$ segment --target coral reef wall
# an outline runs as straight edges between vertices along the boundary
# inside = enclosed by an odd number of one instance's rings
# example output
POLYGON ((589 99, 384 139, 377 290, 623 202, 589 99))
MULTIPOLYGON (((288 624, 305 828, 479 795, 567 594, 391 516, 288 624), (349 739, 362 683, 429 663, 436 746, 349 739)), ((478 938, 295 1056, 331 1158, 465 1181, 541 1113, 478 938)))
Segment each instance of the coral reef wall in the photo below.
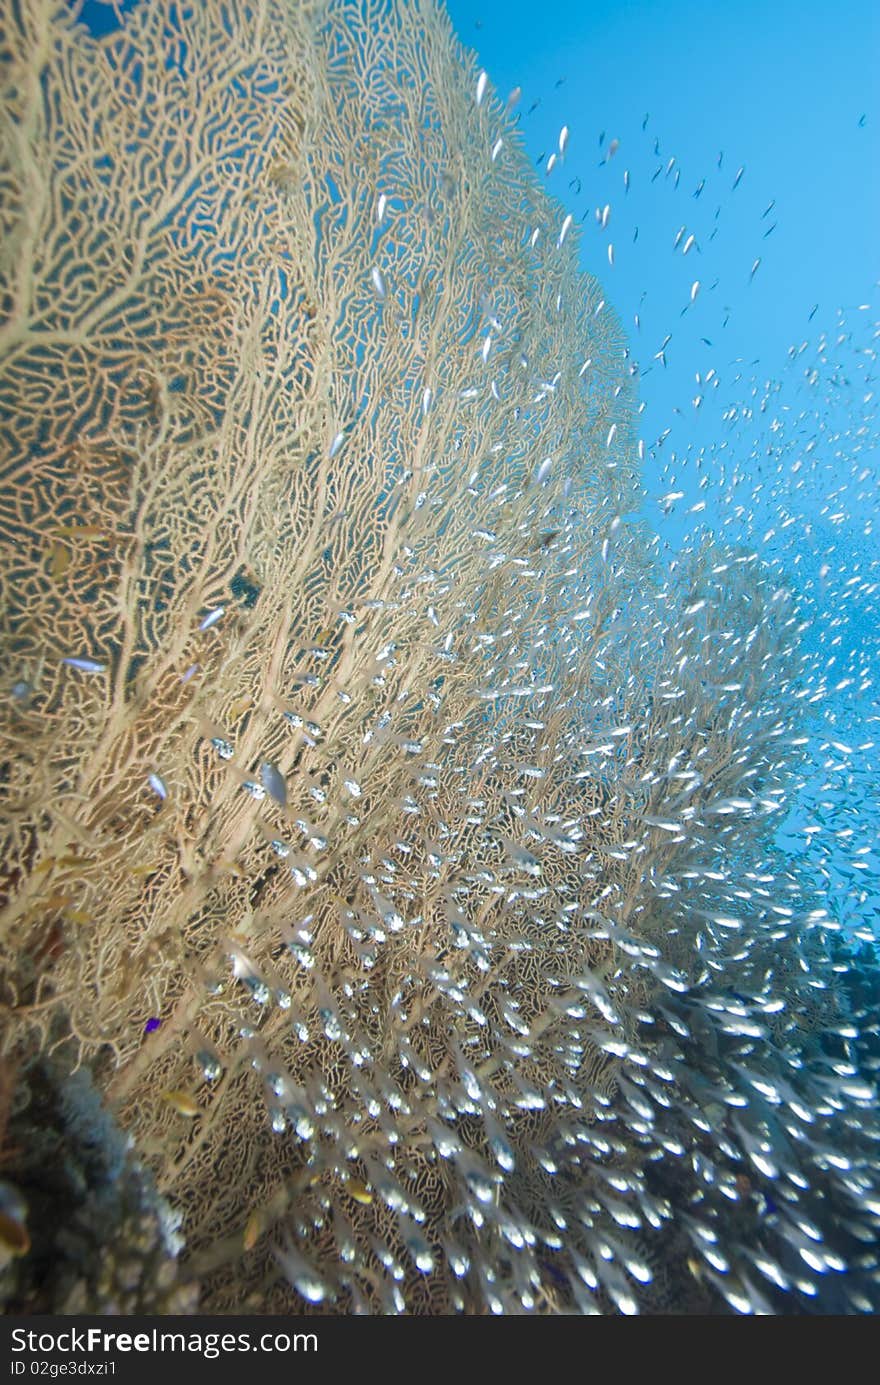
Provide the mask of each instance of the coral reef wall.
POLYGON ((768 845, 797 762, 798 601, 751 553, 699 551, 669 580, 640 522, 634 399, 622 332, 598 285, 578 272, 576 235, 531 177, 504 106, 471 69, 442 12, 429 3, 153 3, 134 6, 114 33, 96 40, 51 0, 6 6, 2 39, 0 434, 2 833, 0 959, 5 1047, 16 1058, 57 1049, 85 1064, 182 1223, 187 1267, 208 1310, 560 1312, 809 1306, 823 1277, 849 1268, 847 1310, 870 1306, 874 1271, 863 1250, 879 1223, 871 1087, 862 1074, 876 1013, 849 992, 831 918, 768 845))

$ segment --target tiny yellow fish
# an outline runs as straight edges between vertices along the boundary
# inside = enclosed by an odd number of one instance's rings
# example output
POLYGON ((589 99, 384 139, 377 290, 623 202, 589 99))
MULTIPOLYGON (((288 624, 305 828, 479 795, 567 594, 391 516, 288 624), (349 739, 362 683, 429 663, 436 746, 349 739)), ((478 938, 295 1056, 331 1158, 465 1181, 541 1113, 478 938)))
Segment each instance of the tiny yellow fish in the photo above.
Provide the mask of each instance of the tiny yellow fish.
POLYGON ((60 543, 54 543, 52 549, 50 559, 49 575, 55 581, 60 580, 70 565, 72 555, 69 549, 60 543))
POLYGON ((350 1196, 357 1202, 362 1205, 367 1206, 371 1205, 373 1198, 373 1194, 362 1181, 355 1178, 350 1178, 345 1185, 350 1196))
POLYGON ((168 1089, 162 1092, 162 1097, 173 1109, 186 1118, 194 1118, 202 1114, 202 1110, 192 1096, 183 1090, 173 1089, 168 1089))
POLYGON ((254 1209, 251 1213, 245 1226, 243 1234, 243 1248, 247 1251, 253 1249, 265 1230, 263 1209, 254 1209))
POLYGON ((55 891, 45 900, 44 904, 39 904, 35 906, 38 909, 45 907, 47 909, 59 909, 73 903, 74 897, 62 892, 55 891))
POLYGON ((70 525, 66 526, 56 526, 52 531, 54 535, 63 538, 84 538, 103 537, 106 531, 98 526, 90 525, 70 525))
POLYGON ((687 1266, 691 1273, 698 1282, 702 1283, 703 1279, 703 1265, 694 1257, 688 1257, 687 1262, 687 1266))

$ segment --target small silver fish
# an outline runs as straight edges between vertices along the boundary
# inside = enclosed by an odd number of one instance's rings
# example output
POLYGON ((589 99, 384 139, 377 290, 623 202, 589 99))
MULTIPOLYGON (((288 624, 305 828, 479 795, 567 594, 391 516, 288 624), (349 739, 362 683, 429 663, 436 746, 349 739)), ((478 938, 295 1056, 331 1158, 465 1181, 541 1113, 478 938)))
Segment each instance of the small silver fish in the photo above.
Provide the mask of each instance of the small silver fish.
POLYGON ((148 784, 161 799, 167 800, 167 790, 163 781, 159 775, 155 773, 150 773, 148 777, 148 784))
POLYGON ((275 765, 270 762, 263 762, 260 769, 261 781, 267 793, 283 807, 287 807, 287 792, 285 780, 275 765))
POLYGON ((200 623, 199 628, 201 632, 208 630, 222 618, 225 612, 224 606, 219 606, 207 614, 200 623))
POLYGON ((64 657, 61 662, 84 672, 98 673, 106 671, 106 665, 102 663, 89 658, 76 656, 64 657))

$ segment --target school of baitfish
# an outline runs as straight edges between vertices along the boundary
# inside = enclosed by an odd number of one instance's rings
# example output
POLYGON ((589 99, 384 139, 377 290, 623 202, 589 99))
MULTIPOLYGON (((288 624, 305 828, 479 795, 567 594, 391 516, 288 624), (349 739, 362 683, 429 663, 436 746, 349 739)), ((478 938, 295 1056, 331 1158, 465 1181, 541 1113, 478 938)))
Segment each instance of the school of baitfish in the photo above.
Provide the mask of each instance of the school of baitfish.
MULTIPOLYGON (((865 315, 791 355, 806 394, 738 373, 723 445, 665 462, 657 512, 716 495, 724 519, 666 562, 641 506, 636 359, 598 285, 578 270, 577 227, 530 172, 513 114, 431 4, 137 6, 101 41, 58 13, 41 48, 47 111, 35 108, 27 74, 40 5, 26 0, 12 25, 2 169, 9 189, 0 378, 12 467, 2 514, 5 812, 0 938, 5 1063, 22 1077, 59 1052, 85 1064, 181 1225, 180 1260, 206 1311, 353 1313, 873 1313, 880 1305, 880 974, 870 917, 869 726, 839 727, 833 697, 848 685, 870 697, 876 569, 838 552, 821 571, 835 602, 751 534, 792 525, 834 447, 847 458, 825 512, 850 514, 877 484, 870 466, 875 327, 865 315), (865 406, 849 437, 825 435, 822 388, 848 368, 865 406), (823 785, 799 855, 782 852, 777 828, 815 772, 823 785)), ((0 1275, 16 1271, 13 1308, 42 1304, 27 1253, 48 1244, 35 1154, 3 1154, 0 1275)), ((637 172, 603 136, 602 157, 626 193, 637 172)), ((698 379, 694 410, 719 397, 713 367, 698 379)), ((685 224, 672 249, 691 264, 701 245, 685 224)), ((86 1266, 80 1305, 107 1307, 86 1266)), ((567 125, 545 171, 572 158, 567 125)), ((671 333, 641 369, 665 367, 671 333)), ((601 235, 615 219, 611 203, 594 212, 601 235)), ((680 178, 673 158, 645 177, 680 178)), ((709 291, 695 276, 683 307, 709 291)))

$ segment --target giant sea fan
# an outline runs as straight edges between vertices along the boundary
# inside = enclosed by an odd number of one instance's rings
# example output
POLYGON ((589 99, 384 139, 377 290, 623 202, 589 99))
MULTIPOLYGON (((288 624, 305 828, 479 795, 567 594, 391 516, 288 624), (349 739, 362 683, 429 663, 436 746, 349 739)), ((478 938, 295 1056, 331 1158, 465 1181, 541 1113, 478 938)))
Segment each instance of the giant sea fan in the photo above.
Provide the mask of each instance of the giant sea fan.
POLYGON ((67 1046, 93 1073, 182 1224, 207 1310, 478 1312, 871 1307, 878 1209, 870 1069, 877 1010, 849 989, 849 963, 821 901, 773 855, 771 826, 795 775, 798 603, 749 553, 696 553, 670 586, 639 521, 631 381, 621 332, 596 283, 577 273, 575 236, 559 236, 563 213, 535 186, 506 113, 491 92, 474 102, 476 76, 433 4, 155 4, 136 6, 106 39, 91 38, 61 5, 30 0, 6 12, 3 37, 2 634, 5 665, 2 963, 8 1050, 67 1046), (845 1300, 823 1294, 824 1281, 847 1267, 845 1300))

